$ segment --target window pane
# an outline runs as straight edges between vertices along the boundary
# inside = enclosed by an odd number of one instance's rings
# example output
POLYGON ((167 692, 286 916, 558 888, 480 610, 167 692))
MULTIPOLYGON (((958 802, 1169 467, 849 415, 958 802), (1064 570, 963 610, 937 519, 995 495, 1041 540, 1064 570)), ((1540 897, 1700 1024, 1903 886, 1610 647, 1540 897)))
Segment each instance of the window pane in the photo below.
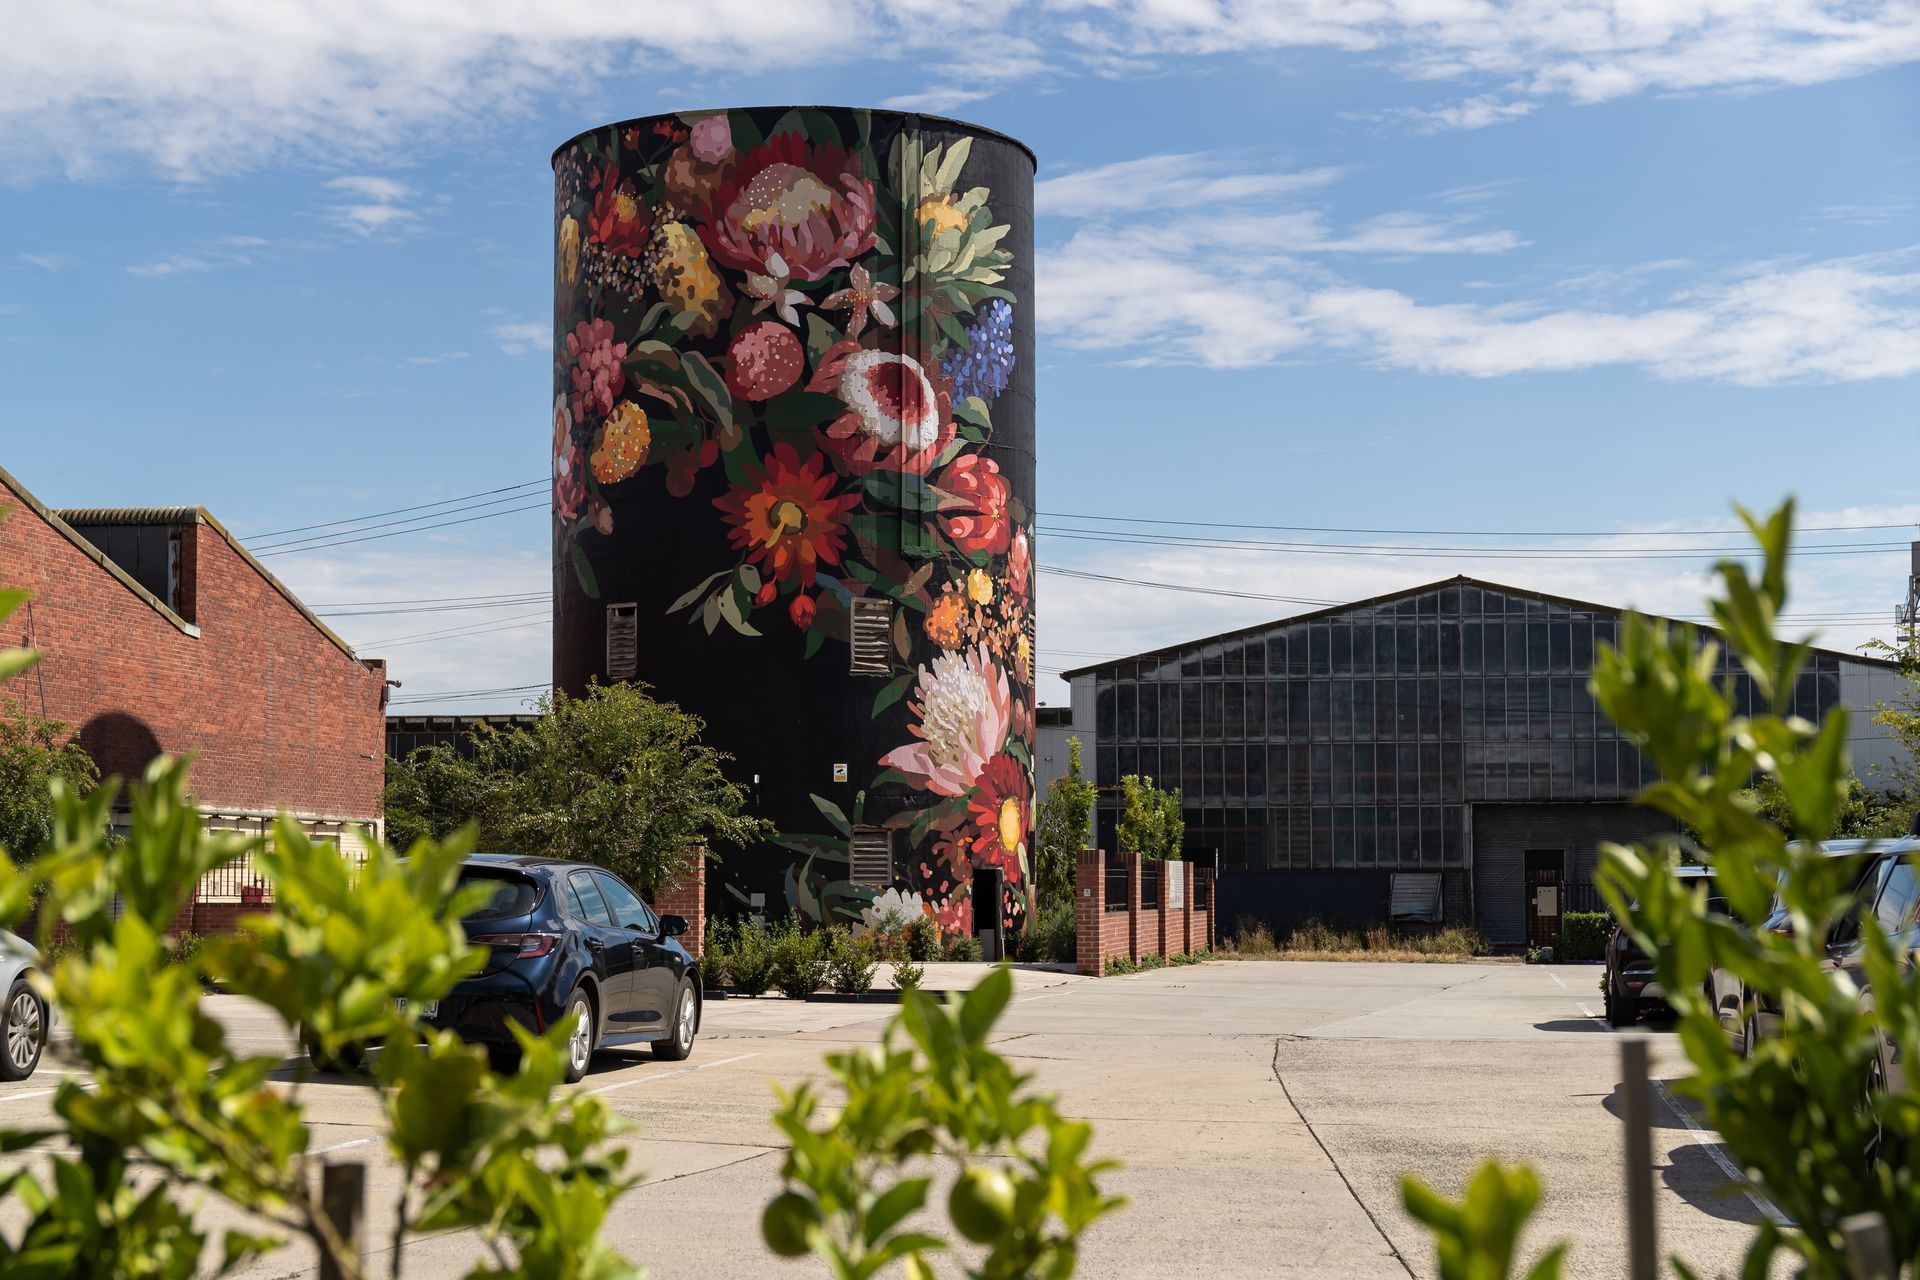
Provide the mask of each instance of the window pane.
POLYGON ((1353 737, 1358 740, 1370 740, 1374 735, 1375 724, 1374 683, 1371 679, 1361 678, 1352 681, 1352 705, 1353 737))
POLYGON ((1115 716, 1116 688, 1113 684, 1103 682, 1098 685, 1096 692, 1096 733, 1100 738, 1109 739, 1116 734, 1115 716))
POLYGON ((1331 809, 1322 807, 1312 810, 1312 864, 1315 869, 1330 868, 1332 863, 1331 809))
POLYGON ((1396 735, 1396 685, 1393 680, 1385 679, 1374 682, 1374 737, 1378 740, 1392 740, 1396 735))
POLYGON ((1375 797, 1376 789, 1374 748, 1370 745, 1358 745, 1352 748, 1352 764, 1353 798, 1358 802, 1371 802, 1375 797))
POLYGON ((1181 793, 1188 801, 1197 801, 1202 798, 1205 784, 1205 759, 1203 747, 1196 745, 1182 746, 1180 758, 1181 768, 1181 793))
POLYGON ((1139 735, 1137 708, 1137 686, 1130 682, 1118 685, 1116 690, 1118 703, 1116 736, 1122 739, 1136 739, 1139 735))
POLYGON ((1249 681, 1244 685, 1243 696, 1245 723, 1245 736, 1250 740, 1260 740, 1266 738, 1266 686, 1260 681, 1249 681))
POLYGON ((1437 626, 1430 622, 1423 621, 1418 628, 1418 658, 1419 670, 1423 673, 1431 673, 1437 671, 1439 663, 1439 631, 1437 626))
MULTIPOLYGON (((1219 801, 1224 798, 1225 782, 1225 748, 1214 745, 1204 747, 1204 798, 1209 801, 1219 801)), ((1186 792, 1189 799, 1194 793, 1186 792)))
POLYGON ((1311 624, 1309 637, 1310 673, 1316 675, 1323 675, 1327 673, 1330 665, 1330 627, 1327 622, 1311 624))
POLYGON ((1343 806, 1333 810, 1333 865, 1337 868, 1352 868, 1355 864, 1352 809, 1343 806))
POLYGON ((1356 675, 1369 675, 1373 673, 1374 653, 1374 628, 1370 621, 1361 621, 1352 627, 1352 669, 1356 675))
POLYGON ((1329 736, 1330 702, 1330 689, 1327 681, 1317 680, 1310 683, 1308 687, 1309 711, 1310 715, 1309 736, 1311 741, 1319 742, 1327 740, 1329 736))
POLYGON ((1160 718, 1159 714, 1162 686, 1155 684, 1146 684, 1139 687, 1138 710, 1138 735, 1143 739, 1154 740, 1159 738, 1160 718))
POLYGON ((1504 623, 1496 621, 1484 624, 1482 636, 1485 651, 1483 669, 1486 673, 1497 675, 1505 673, 1506 631, 1504 623))
POLYGON ((1397 809, 1383 806, 1374 809, 1375 833, 1375 851, 1376 865, 1383 868, 1393 868, 1399 865, 1399 853, 1397 809))
POLYGON ((1121 776, 1140 774, 1146 774, 1150 776, 1153 771, 1149 768, 1143 768, 1139 756, 1139 748, 1131 742, 1121 742, 1117 748, 1117 769, 1121 776))
POLYGON ((1415 740, 1418 732, 1419 694, 1418 690, 1419 682, 1413 679, 1402 679, 1398 681, 1396 735, 1402 742, 1415 740))
POLYGON ((1332 786, 1331 799, 1337 804, 1349 804, 1354 798, 1353 773, 1354 762, 1353 749, 1350 745, 1338 744, 1332 748, 1331 759, 1332 786))
POLYGON ((1419 735, 1423 740, 1432 740, 1440 735, 1439 681, 1431 676, 1418 681, 1418 713, 1419 735))
POLYGON ((1243 780, 1246 801, 1253 806, 1263 804, 1267 794, 1267 761, 1268 747, 1256 744, 1246 747, 1243 780))
POLYGON ((1270 745, 1267 749, 1267 794, 1271 803, 1282 804, 1288 799, 1290 789, 1287 777, 1290 763, 1290 748, 1280 745, 1270 745))
POLYGON ((598 889, 594 885, 591 872, 574 872, 568 880, 575 904, 579 907, 584 918, 590 923, 607 928, 613 927, 613 917, 598 889))
POLYGON ((1543 621, 1534 621, 1527 624, 1527 659, 1529 671, 1543 673, 1551 670, 1551 664, 1549 634, 1549 625, 1543 621))
POLYGON ((1352 680, 1338 679, 1330 683, 1331 720, 1330 735, 1334 741, 1351 741, 1354 736, 1352 680))
POLYGON ((1288 705, 1287 694, 1289 686, 1285 681, 1269 680, 1266 684, 1265 689, 1270 737, 1283 740, 1288 734, 1288 705))
POLYGON ((1311 801, 1316 804, 1329 802, 1331 795, 1331 749, 1329 745, 1316 743, 1309 746, 1307 754, 1309 765, 1308 780, 1310 789, 1309 794, 1311 801))
POLYGON ((1375 627, 1375 653, 1376 673, 1391 674, 1396 670, 1396 629, 1392 623, 1378 623, 1375 627))
POLYGON ((1397 670, 1402 673, 1414 673, 1418 668, 1421 629, 1416 623, 1398 623, 1396 631, 1396 646, 1397 670))
POLYGON ((1246 737, 1245 696, 1245 684, 1239 680, 1227 681, 1223 688, 1224 719, 1219 735, 1228 740, 1242 740, 1246 737))
POLYGON ((1211 681, 1202 686, 1203 720, 1200 737, 1216 740, 1222 736, 1223 723, 1224 687, 1220 682, 1211 681))
POLYGON ((1181 734, 1183 741, 1198 742, 1203 738, 1201 703, 1203 686, 1191 683, 1181 685, 1181 734))
POLYGON ((1369 807, 1361 807, 1354 810, 1354 822, 1355 866, 1368 869, 1376 865, 1375 841, 1375 811, 1369 807))
POLYGON ((1557 618, 1549 624, 1550 652, 1551 670, 1556 673, 1566 673, 1571 670, 1572 654, 1571 625, 1567 620, 1557 618))
POLYGON ((1398 796, 1403 800, 1418 800, 1420 786, 1418 745, 1403 743, 1397 747, 1398 796))
POLYGON ((1337 675, 1350 675, 1352 671, 1352 651, 1351 626, 1345 621, 1337 621, 1330 625, 1330 660, 1329 665, 1331 673, 1337 675))

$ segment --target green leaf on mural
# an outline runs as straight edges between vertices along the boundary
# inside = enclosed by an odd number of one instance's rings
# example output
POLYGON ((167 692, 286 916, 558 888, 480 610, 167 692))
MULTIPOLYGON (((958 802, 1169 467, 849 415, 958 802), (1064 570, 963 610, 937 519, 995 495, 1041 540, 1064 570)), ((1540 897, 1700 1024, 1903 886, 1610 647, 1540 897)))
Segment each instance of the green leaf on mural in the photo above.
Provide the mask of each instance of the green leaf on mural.
POLYGON ((992 423, 989 410, 985 401, 980 396, 970 396, 953 405, 953 415, 957 420, 972 424, 989 433, 992 429, 992 423))
POLYGON ((730 570, 721 570, 707 577, 672 603, 666 612, 673 613, 690 606, 714 583, 730 570))
POLYGON ((867 545, 879 551, 898 551, 902 545, 902 534, 901 523, 897 518, 866 513, 854 515, 849 523, 858 538, 867 545))
POLYGON ((771 432, 810 430, 831 421, 847 411, 847 405, 836 396, 801 390, 795 390, 767 400, 762 419, 771 432))
POLYGON ((730 110, 728 114, 731 140, 736 151, 744 153, 763 144, 764 138, 749 112, 742 110, 730 110))
POLYGON ((740 593, 735 587, 731 586, 715 593, 714 599, 718 601, 718 612, 721 619, 725 621, 736 631, 745 636, 757 637, 763 634, 747 622, 740 600, 740 593))
POLYGON ((591 599, 600 599, 600 592, 595 573, 583 549, 577 541, 571 545, 571 556, 572 564, 585 595, 591 599))
POLYGON ((911 672, 897 678, 882 688, 875 698, 871 714, 876 717, 882 712, 902 699, 915 678, 911 672))
POLYGON ((720 426, 731 426, 733 422, 732 399, 723 379, 702 354, 687 350, 683 355, 683 368, 691 387, 714 413, 720 426))
POLYGON ((945 335, 958 347, 964 349, 970 347, 971 343, 964 329, 953 315, 943 310, 935 314, 936 322, 945 335))
POLYGON ((707 598, 703 605, 700 617, 709 636, 715 631, 720 620, 720 605, 721 593, 716 593, 707 598))
POLYGON ((809 142, 815 146, 826 145, 843 146, 841 135, 837 126, 831 117, 824 112, 813 108, 801 108, 788 114, 796 117, 798 125, 809 142))
POLYGON ((844 836, 851 836, 851 826, 842 810, 836 803, 817 794, 810 794, 810 798, 826 820, 844 836))
POLYGON ((808 630, 803 650, 803 659, 811 658, 819 651, 824 641, 824 634, 818 630, 808 630))
POLYGON ((817 368, 828 349, 841 338, 840 332, 820 314, 810 312, 807 317, 807 338, 806 345, 810 363, 817 368))

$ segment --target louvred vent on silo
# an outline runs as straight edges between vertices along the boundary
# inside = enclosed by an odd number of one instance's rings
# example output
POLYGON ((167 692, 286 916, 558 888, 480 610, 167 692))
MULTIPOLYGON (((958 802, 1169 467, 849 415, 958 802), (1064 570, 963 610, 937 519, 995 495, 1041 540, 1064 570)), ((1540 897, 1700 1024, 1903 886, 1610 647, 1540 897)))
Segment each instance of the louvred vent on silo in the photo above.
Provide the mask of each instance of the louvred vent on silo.
POLYGON ((632 679, 637 673, 637 604, 633 603, 608 604, 606 611, 606 674, 609 679, 632 679))
POLYGON ((890 886, 894 878, 891 834, 887 829, 876 827, 855 827, 850 837, 850 878, 855 885, 890 886))
POLYGON ((857 598, 852 601, 850 670, 854 673, 888 674, 892 669, 891 655, 893 608, 892 602, 884 599, 857 598))

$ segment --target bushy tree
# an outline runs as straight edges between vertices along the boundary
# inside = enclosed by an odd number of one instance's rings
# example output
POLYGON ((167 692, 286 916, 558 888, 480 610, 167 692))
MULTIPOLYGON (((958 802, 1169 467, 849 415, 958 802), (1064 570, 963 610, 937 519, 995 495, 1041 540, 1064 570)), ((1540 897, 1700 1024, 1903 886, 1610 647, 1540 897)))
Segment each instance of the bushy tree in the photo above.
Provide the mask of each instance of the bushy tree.
POLYGON ((1116 835, 1122 849, 1138 853, 1143 859, 1160 860, 1179 857, 1184 839, 1184 823, 1179 789, 1165 790, 1157 788, 1151 776, 1127 775, 1121 779, 1122 805, 1116 835))
POLYGON ((1889 787, 1911 810, 1920 804, 1920 631, 1908 626, 1895 643, 1875 640, 1868 647, 1895 662, 1904 681, 1904 692, 1875 710, 1874 723, 1887 730, 1903 749, 1885 781, 1889 787))
POLYGON ((13 701, 0 699, 0 846, 19 858, 36 856, 52 834, 54 819, 51 785, 57 779, 69 790, 82 796, 98 782, 98 769, 64 723, 37 716, 13 701))
POLYGON ((605 867, 651 893, 689 873, 703 846, 746 843, 763 833, 765 824, 746 815, 747 795, 723 771, 731 758, 702 742, 703 721, 672 703, 653 699, 643 685, 593 685, 582 699, 555 692, 540 699, 538 723, 503 731, 476 725, 469 759, 444 744, 389 763, 388 820, 396 839, 418 833, 440 836, 470 821, 478 828, 481 848, 585 861, 605 867))
POLYGON ((1038 902, 1048 906, 1064 897, 1070 899, 1074 888, 1077 853, 1089 846, 1096 787, 1084 777, 1081 742, 1077 736, 1068 738, 1069 762, 1067 772, 1051 781, 1037 814, 1036 829, 1039 856, 1036 879, 1038 902))
MULTIPOLYGON (((1857 775, 1849 774, 1845 781, 1846 795, 1836 816, 1831 839, 1887 839, 1907 834, 1913 815, 1912 801, 1892 791, 1869 789, 1857 775)), ((1791 830, 1792 810, 1787 797, 1776 780, 1764 774, 1745 794, 1760 815, 1783 830, 1791 830)))

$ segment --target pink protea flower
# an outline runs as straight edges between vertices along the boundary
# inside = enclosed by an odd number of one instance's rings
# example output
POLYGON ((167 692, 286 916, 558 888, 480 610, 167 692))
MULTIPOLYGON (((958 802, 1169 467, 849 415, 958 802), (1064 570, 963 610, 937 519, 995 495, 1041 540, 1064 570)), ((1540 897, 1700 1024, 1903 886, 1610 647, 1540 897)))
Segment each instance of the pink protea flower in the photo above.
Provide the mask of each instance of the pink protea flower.
POLYGON ((919 740, 887 754, 880 763, 898 770, 917 785, 949 797, 963 796, 973 788, 989 760, 1000 751, 1011 723, 1011 697, 1007 677, 982 644, 971 650, 935 656, 931 667, 922 665, 910 707, 919 720, 909 730, 919 740))
MULTIPOLYGON (((874 243, 875 211, 873 187, 856 155, 833 145, 810 146, 798 132, 786 132, 745 153, 712 195, 712 220, 699 228, 715 258, 730 268, 774 277, 817 281, 868 251, 874 243)), ((716 145, 719 139, 701 139, 703 145, 716 145)))
POLYGON ((838 397, 849 409, 825 426, 823 443, 850 474, 863 475, 878 469, 924 475, 955 437, 956 429, 951 416, 951 399, 937 375, 937 363, 931 371, 912 356, 864 348, 857 343, 843 340, 823 352, 807 390, 838 397))
POLYGON ((994 556, 1008 549, 1011 527, 1007 506, 1012 491, 995 461, 980 454, 963 454, 952 462, 933 483, 944 499, 940 516, 950 540, 963 553, 983 552, 994 556))

